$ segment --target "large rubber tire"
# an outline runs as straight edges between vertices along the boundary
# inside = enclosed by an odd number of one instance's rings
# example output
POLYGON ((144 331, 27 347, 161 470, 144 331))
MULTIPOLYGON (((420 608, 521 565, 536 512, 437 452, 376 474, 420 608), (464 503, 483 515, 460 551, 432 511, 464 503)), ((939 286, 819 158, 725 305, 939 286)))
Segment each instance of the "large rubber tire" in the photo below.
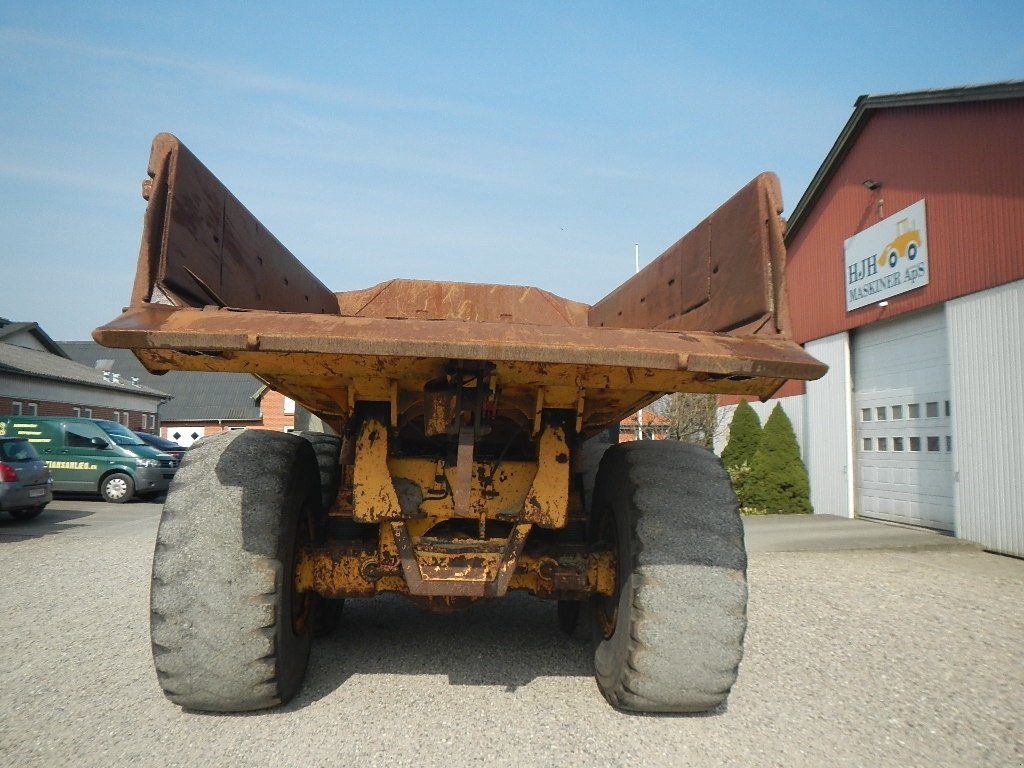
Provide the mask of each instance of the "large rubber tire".
POLYGON ((319 432, 302 431, 294 433, 310 443, 315 453, 319 471, 321 492, 321 509, 326 513, 334 503, 337 493, 340 480, 340 470, 339 459, 341 447, 341 438, 337 436, 319 432))
POLYGON ((168 698, 186 708, 208 711, 247 711, 275 706, 291 699, 301 686, 309 656, 314 595, 295 593, 293 577, 296 547, 313 536, 313 524, 320 511, 320 489, 316 459, 309 442, 289 434, 260 430, 219 433, 197 443, 178 471, 166 499, 157 536, 151 587, 151 631, 153 654, 159 682, 168 698))
MULTIPOLYGON (((323 518, 317 526, 317 538, 328 537, 336 534, 337 524, 333 525, 330 519, 325 516, 335 501, 340 483, 341 471, 339 461, 342 439, 338 436, 312 431, 297 431, 293 433, 309 442, 315 453, 319 472, 323 518)), ((344 606, 344 598, 329 599, 317 596, 313 624, 314 636, 322 637, 332 635, 340 624, 344 606)))
POLYGON ((100 489, 100 493, 104 501, 111 503, 125 503, 131 500, 135 493, 135 488, 133 478, 126 473, 116 472, 104 478, 101 482, 100 489))
POLYGON ((595 674, 600 690, 612 705, 622 710, 645 712, 703 712, 724 703, 736 678, 743 651, 747 607, 746 560, 742 521, 729 479, 717 457, 698 446, 667 440, 626 443, 611 447, 603 457, 595 486, 593 511, 598 539, 613 545, 617 559, 617 596, 594 601, 595 674))

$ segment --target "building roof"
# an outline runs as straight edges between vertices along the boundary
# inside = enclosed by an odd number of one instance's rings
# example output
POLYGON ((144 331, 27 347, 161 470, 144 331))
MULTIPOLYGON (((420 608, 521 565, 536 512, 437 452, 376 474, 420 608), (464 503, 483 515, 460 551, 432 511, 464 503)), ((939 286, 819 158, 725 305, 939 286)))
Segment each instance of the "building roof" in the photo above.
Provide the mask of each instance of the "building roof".
POLYGON ((259 421, 261 416, 256 396, 263 384, 249 374, 176 371, 170 371, 162 375, 149 373, 130 350, 105 348, 93 341, 66 341, 60 343, 71 359, 87 366, 118 373, 123 377, 137 377, 140 382, 167 392, 174 398, 160 408, 160 420, 165 422, 259 421))
POLYGON ((1024 98, 1024 79, 989 84, 874 95, 860 95, 854 105, 854 111, 788 219, 786 239, 790 241, 808 212, 813 206, 857 137, 875 111, 885 109, 1024 98))
POLYGON ((100 389, 122 392, 128 392, 157 399, 166 399, 169 395, 163 391, 147 386, 140 381, 134 381, 129 377, 121 377, 116 380, 110 375, 105 376, 103 371, 83 365, 67 358, 39 350, 26 348, 7 343, 0 342, 0 371, 20 375, 68 383, 79 384, 100 389))
POLYGON ((17 335, 24 333, 31 335, 39 344, 52 354, 67 359, 67 355, 61 347, 42 330, 38 323, 30 322, 16 322, 0 317, 0 343, 13 342, 17 335))
MULTIPOLYGON (((654 410, 650 408, 643 408, 643 425, 646 427, 667 427, 672 425, 672 420, 658 413, 654 410)), ((620 429, 635 429, 637 425, 637 416, 635 412, 622 419, 620 423, 620 429)))

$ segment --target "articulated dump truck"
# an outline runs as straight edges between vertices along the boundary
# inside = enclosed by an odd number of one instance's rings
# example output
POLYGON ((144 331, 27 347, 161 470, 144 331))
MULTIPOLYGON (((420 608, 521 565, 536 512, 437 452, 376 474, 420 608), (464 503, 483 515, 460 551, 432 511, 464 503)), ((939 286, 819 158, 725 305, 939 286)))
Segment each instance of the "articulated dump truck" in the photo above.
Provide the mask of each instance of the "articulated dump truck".
POLYGON ((148 371, 246 372, 300 404, 323 425, 322 431, 288 434, 253 429, 204 437, 189 451, 167 494, 156 542, 151 584, 151 637, 158 679, 168 698, 186 708, 213 711, 256 710, 287 702, 302 686, 314 629, 330 627, 345 600, 399 592, 426 610, 451 611, 518 590, 557 602, 557 622, 566 633, 591 642, 597 688, 618 709, 645 712, 700 712, 723 704, 737 676, 746 626, 746 554, 736 498, 718 458, 702 448, 669 439, 616 444, 619 421, 670 392, 771 395, 788 379, 815 380, 827 370, 789 338, 779 183, 773 174, 760 175, 654 261, 591 307, 530 287, 394 279, 368 289, 332 292, 302 265, 175 137, 163 133, 155 139, 142 195, 148 202, 131 305, 93 335, 101 345, 132 350, 148 371))

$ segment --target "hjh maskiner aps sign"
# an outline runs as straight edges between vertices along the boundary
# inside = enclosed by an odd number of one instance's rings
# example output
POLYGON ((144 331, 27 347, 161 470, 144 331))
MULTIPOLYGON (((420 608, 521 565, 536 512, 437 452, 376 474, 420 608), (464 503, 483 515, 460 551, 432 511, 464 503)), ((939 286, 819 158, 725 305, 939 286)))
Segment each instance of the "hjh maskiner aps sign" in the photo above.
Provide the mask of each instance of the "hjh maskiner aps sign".
POLYGON ((924 286, 929 283, 925 203, 923 199, 846 240, 844 245, 846 306, 848 311, 872 304, 907 291, 924 286))

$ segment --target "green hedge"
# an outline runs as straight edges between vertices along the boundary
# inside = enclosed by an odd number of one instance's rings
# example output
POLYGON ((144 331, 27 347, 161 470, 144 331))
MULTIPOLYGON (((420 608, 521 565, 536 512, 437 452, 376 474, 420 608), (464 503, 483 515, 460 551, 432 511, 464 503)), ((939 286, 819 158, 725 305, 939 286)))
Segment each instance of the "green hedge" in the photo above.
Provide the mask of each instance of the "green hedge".
POLYGON ((737 494, 744 512, 758 514, 809 513, 813 511, 809 495, 809 482, 807 472, 801 458, 797 441, 790 420, 781 406, 776 404, 764 427, 759 445, 750 462, 737 494))
POLYGON ((745 399, 739 403, 735 410, 730 427, 729 440, 721 456, 723 463, 728 470, 734 470, 751 463, 761 441, 762 433, 761 423, 757 414, 745 399))

